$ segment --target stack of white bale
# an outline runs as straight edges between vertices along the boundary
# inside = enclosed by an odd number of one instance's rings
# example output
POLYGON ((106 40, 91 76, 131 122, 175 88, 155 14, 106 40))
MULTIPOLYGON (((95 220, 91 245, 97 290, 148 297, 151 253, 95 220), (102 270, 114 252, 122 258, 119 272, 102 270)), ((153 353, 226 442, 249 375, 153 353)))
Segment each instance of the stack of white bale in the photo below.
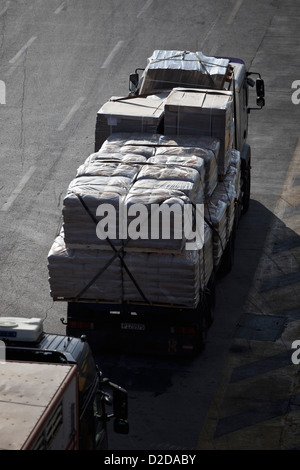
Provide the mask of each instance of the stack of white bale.
POLYGON ((48 255, 48 263, 49 279, 51 291, 51 296, 57 299, 74 299, 84 291, 82 298, 93 300, 97 299, 108 302, 121 302, 122 298, 122 273, 120 261, 119 257, 113 257, 111 252, 106 250, 86 249, 73 249, 66 246, 63 229, 59 236, 57 236, 52 246, 48 255), (89 288, 85 291, 86 287, 91 284, 89 288))
MULTIPOLYGON (((185 231, 180 238, 173 238, 172 227, 169 238, 149 239, 119 239, 117 234, 116 239, 100 240, 97 235, 96 229, 98 221, 97 208, 103 204, 108 204, 115 209, 116 219, 118 227, 120 203, 128 210, 135 204, 141 204, 146 207, 149 214, 153 204, 171 206, 178 203, 182 208, 186 204, 195 205, 204 202, 216 186, 216 172, 212 170, 218 150, 217 141, 207 138, 203 147, 192 147, 196 142, 195 137, 180 139, 180 144, 173 139, 147 135, 136 136, 128 134, 110 136, 98 153, 91 154, 78 169, 76 176, 69 186, 63 205, 63 231, 55 241, 48 256, 51 294, 54 298, 75 299, 79 294, 81 299, 109 302, 134 301, 146 301, 156 304, 168 303, 193 308, 199 301, 200 294, 213 270, 213 260, 211 228, 206 227, 204 247, 200 250, 185 250, 185 231), (210 251, 211 255, 203 255, 203 250, 210 251), (119 256, 115 255, 117 250, 121 250, 119 256), (210 176, 206 176, 206 169, 210 176)), ((128 215, 127 228, 133 219, 128 215)))

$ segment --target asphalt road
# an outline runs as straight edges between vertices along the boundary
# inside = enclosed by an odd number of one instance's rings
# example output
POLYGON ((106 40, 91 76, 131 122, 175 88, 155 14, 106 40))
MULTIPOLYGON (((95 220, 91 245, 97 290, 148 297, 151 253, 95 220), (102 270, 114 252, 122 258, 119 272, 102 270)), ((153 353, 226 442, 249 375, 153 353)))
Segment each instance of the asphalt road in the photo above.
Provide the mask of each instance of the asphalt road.
MULTIPOLYGON (((259 112, 251 112, 249 119, 249 142, 252 147, 252 191, 250 209, 240 224, 236 246, 236 260, 234 270, 218 283, 215 321, 209 332, 206 350, 196 358, 189 360, 122 354, 106 354, 99 359, 104 374, 129 390, 130 430, 129 436, 119 436, 110 431, 110 448, 117 450, 161 449, 195 449, 217 389, 239 322, 245 312, 249 312, 249 296, 253 291, 270 227, 278 217, 276 210, 299 137, 299 106, 292 103, 292 83, 300 78, 299 51, 300 6, 298 0, 254 0, 250 2, 243 0, 187 0, 183 2, 176 0, 0 0, 0 79, 5 85, 5 101, 0 95, 0 144, 0 262, 1 316, 41 317, 45 319, 45 330, 60 333, 65 331, 59 319, 67 314, 65 303, 53 304, 49 294, 47 256, 59 225, 64 194, 78 167, 94 149, 94 133, 96 113, 103 103, 115 94, 119 96, 128 94, 128 75, 145 64, 154 49, 200 50, 207 55, 241 57, 251 70, 262 73, 266 87, 266 108, 259 112)), ((293 272, 299 268, 298 258, 293 255, 293 272)), ((298 237, 299 231, 293 227, 293 238, 298 237)), ((284 294, 277 294, 279 306, 284 294)), ((241 447, 233 441, 230 447, 241 447)), ((291 265, 288 255, 284 263, 291 265)))

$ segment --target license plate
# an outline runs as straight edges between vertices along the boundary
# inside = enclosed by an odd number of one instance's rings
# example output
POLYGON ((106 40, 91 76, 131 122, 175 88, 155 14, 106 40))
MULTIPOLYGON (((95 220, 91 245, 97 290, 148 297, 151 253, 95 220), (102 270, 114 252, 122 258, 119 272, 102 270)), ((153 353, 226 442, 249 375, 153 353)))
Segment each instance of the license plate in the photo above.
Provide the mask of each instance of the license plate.
POLYGON ((121 323, 121 329, 128 330, 144 331, 145 329, 145 325, 140 323, 121 323))

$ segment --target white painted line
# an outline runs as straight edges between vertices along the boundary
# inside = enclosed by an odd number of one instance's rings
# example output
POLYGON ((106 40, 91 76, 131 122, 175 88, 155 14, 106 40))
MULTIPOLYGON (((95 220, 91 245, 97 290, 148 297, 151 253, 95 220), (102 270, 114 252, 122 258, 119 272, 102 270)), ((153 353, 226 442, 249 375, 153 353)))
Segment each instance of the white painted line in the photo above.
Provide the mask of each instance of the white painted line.
POLYGON ((7 0, 6 5, 0 12, 0 17, 2 17, 6 12, 7 11, 10 4, 10 1, 8 1, 7 0))
POLYGON ((54 11, 54 14, 58 14, 66 7, 67 1, 65 1, 67 0, 63 1, 61 5, 54 11))
POLYGON ((233 9, 227 21, 228 26, 229 25, 233 23, 234 19, 240 8, 243 2, 243 0, 237 0, 237 1, 234 8, 233 9))
POLYGON ((29 39, 29 40, 19 51, 9 62, 9 63, 14 64, 28 48, 37 38, 38 37, 34 36, 29 39))
POLYGON ((84 101, 85 99, 84 97, 80 97, 76 102, 60 125, 57 130, 60 131, 64 130, 64 129, 67 125, 74 115, 78 110, 84 101))
POLYGON ((116 54, 123 45, 124 41, 120 40, 113 49, 110 53, 105 61, 101 67, 102 69, 107 68, 113 59, 116 54))
POLYGON ((16 188, 13 191, 8 199, 3 205, 1 209, 1 211, 7 212, 16 199, 19 195, 35 171, 36 170, 36 166, 31 166, 27 172, 22 178, 20 182, 16 188))
POLYGON ((144 6, 137 15, 137 19, 138 18, 150 7, 153 2, 153 0, 147 0, 146 4, 144 6))
POLYGON ((14 73, 19 66, 18 64, 13 65, 15 66, 10 67, 8 71, 5 73, 5 77, 8 78, 14 73))

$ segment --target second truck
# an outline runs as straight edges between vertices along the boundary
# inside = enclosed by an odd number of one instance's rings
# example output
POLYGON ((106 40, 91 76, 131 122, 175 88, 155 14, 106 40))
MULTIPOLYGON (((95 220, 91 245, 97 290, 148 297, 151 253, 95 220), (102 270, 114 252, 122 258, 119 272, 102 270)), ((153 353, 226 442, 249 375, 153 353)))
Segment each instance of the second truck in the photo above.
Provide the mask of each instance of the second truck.
POLYGON ((48 258, 50 290, 53 300, 67 303, 67 332, 75 336, 86 335, 93 346, 117 348, 174 354, 198 353, 204 347, 207 330, 213 319, 215 281, 218 273, 230 271, 233 261, 234 243, 239 217, 249 209, 251 150, 247 141, 249 112, 264 107, 264 83, 258 73, 249 73, 243 60, 226 57, 206 57, 200 52, 157 50, 148 60, 147 66, 130 75, 130 94, 124 97, 113 96, 97 113, 94 152, 84 159, 66 193, 62 213, 62 228, 51 248, 48 258), (256 86, 256 106, 250 106, 249 87, 256 86))
POLYGON ((0 317, 0 375, 1 379, 0 394, 0 450, 106 450, 108 446, 107 423, 113 418, 115 432, 127 434, 129 430, 127 419, 128 412, 127 391, 121 387, 104 378, 84 337, 78 338, 62 335, 45 333, 43 326, 43 321, 37 318, 0 317), (108 413, 107 408, 112 405, 112 413, 108 413))

